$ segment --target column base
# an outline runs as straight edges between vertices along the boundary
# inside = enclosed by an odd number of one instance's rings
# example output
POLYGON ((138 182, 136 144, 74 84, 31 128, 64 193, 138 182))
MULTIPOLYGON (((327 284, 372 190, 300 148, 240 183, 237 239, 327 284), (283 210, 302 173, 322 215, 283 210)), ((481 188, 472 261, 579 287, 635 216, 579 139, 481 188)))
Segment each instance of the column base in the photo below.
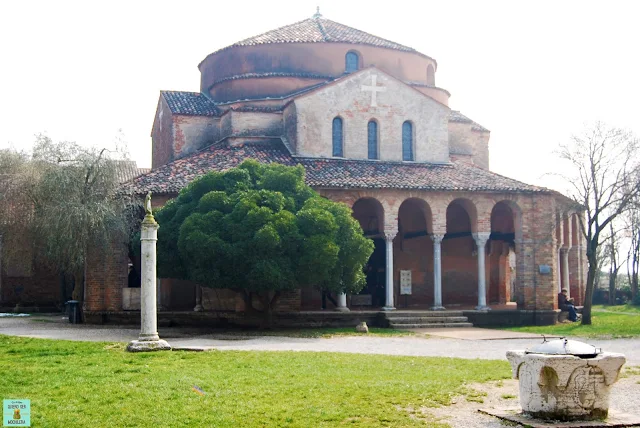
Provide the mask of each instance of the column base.
POLYGON ((350 309, 347 307, 337 307, 336 306, 335 311, 344 312, 350 312, 350 309))
POLYGON ((138 340, 141 341, 155 341, 160 340, 159 336, 157 332, 153 333, 141 333, 139 336, 138 340))
POLYGON ((475 310, 480 311, 489 311, 492 309, 488 306, 477 306, 475 309, 475 310))
POLYGON ((446 310, 446 308, 442 306, 434 306, 430 308, 430 310, 435 311, 439 311, 446 310))
POLYGON ((384 311, 391 311, 396 310, 396 308, 392 306, 385 306, 381 308, 384 311))
POLYGON ((204 309, 202 305, 200 304, 199 304, 194 307, 193 311, 197 312, 201 312, 205 310, 204 309))
POLYGON ((171 350, 169 343, 161 339, 156 340, 134 340, 129 343, 126 348, 128 352, 147 352, 158 351, 171 350))

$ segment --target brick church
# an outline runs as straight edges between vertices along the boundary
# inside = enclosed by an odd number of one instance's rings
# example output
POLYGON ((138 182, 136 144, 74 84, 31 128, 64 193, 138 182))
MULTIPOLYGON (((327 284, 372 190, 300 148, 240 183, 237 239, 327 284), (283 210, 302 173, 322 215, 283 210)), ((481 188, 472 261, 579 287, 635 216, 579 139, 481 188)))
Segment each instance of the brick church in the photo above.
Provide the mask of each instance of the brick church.
MULTIPOLYGON (((127 189, 142 196, 151 190, 155 207, 161 206, 194 179, 210 171, 230 168, 249 158, 305 167, 307 183, 325 197, 350 205, 366 236, 373 240, 376 248, 367 266, 367 286, 356 296, 333 296, 326 309, 356 310, 373 309, 464 309, 499 314, 515 313, 538 314, 539 319, 523 317, 529 322, 552 322, 557 315, 557 292, 566 286, 578 304, 582 303, 586 278, 585 245, 578 229, 579 212, 567 210, 568 199, 554 191, 513 180, 490 171, 489 130, 448 106, 450 93, 437 85, 437 60, 411 48, 327 19, 317 13, 311 18, 252 37, 211 53, 198 66, 201 74, 200 92, 161 91, 152 128, 152 170, 128 183, 127 189)), ((137 262, 124 249, 105 259, 96 259, 87 271, 85 301, 87 315, 122 313, 137 309, 135 290, 128 287, 128 269, 136 269, 137 262)), ((229 290, 214 290, 170 278, 159 278, 159 305, 163 311, 242 311, 242 300, 229 290)), ((321 292, 304 288, 282 300, 278 310, 290 312, 321 309, 321 292)))

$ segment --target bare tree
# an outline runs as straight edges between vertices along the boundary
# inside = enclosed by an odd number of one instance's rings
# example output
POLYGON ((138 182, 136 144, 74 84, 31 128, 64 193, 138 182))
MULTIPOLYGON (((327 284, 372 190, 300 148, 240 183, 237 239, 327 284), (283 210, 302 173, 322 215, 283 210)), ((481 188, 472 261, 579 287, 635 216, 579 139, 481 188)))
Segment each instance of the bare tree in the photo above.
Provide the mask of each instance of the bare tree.
MULTIPOLYGON (((17 247, 24 247, 26 241, 33 246, 36 262, 45 265, 54 272, 70 278, 74 284, 72 297, 76 300, 83 301, 85 263, 88 250, 92 247, 107 245, 117 240, 128 242, 131 221, 130 214, 137 211, 129 209, 133 201, 119 192, 118 165, 112 158, 113 153, 106 149, 86 148, 71 142, 53 142, 48 136, 38 135, 30 158, 20 154, 5 155, 5 159, 13 159, 14 168, 6 173, 14 187, 5 196, 14 208, 4 214, 10 227, 5 228, 10 236, 19 236, 19 225, 23 227, 30 238, 17 247), (15 161, 17 155, 22 162, 15 161)), ((117 152, 115 157, 119 159, 124 153, 117 152)))
POLYGON ((607 257, 609 261, 609 285, 608 283, 609 296, 608 301, 609 305, 615 305, 616 299, 617 280, 619 271, 621 267, 620 252, 620 244, 621 238, 620 236, 621 230, 614 228, 614 223, 613 221, 609 223, 609 234, 606 245, 607 249, 607 257))
POLYGON ((578 135, 573 136, 570 144, 561 145, 559 153, 561 157, 570 163, 569 174, 563 174, 571 188, 570 193, 573 200, 585 210, 585 218, 580 217, 580 228, 587 242, 586 254, 588 262, 588 271, 582 324, 591 324, 591 312, 595 278, 597 274, 597 253, 611 222, 630 208, 634 199, 640 195, 639 142, 637 137, 628 131, 609 127, 599 122, 578 135))
POLYGON ((628 279, 631 290, 633 304, 639 304, 638 292, 640 263, 640 201, 636 200, 633 204, 633 207, 627 212, 626 219, 626 225, 630 239, 630 245, 627 257, 627 271, 628 279))

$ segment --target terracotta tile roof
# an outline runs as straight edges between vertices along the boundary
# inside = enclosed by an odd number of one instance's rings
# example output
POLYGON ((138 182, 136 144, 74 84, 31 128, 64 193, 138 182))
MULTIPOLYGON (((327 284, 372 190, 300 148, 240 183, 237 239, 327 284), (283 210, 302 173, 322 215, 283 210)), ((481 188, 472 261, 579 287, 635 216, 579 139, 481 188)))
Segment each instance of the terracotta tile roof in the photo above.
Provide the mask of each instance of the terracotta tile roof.
POLYGON ((449 121, 452 122, 464 123, 468 123, 472 124, 472 130, 480 131, 485 132, 490 132, 490 131, 461 113, 461 112, 455 110, 451 110, 449 121))
POLYGON ((221 110, 210 100, 201 93, 180 91, 161 91, 161 95, 166 101, 172 113, 184 115, 205 116, 217 116, 221 114, 221 110))
POLYGON ((249 157, 265 163, 277 162, 288 165, 302 164, 307 170, 306 182, 313 187, 338 188, 379 188, 460 191, 547 192, 547 189, 526 184, 491 172, 467 163, 458 161, 443 165, 433 164, 379 161, 292 157, 282 144, 258 144, 253 143, 230 146, 226 145, 212 146, 190 156, 165 165, 135 179, 124 187, 125 191, 140 194, 150 191, 157 193, 177 193, 191 181, 209 171, 220 171, 236 166, 249 157))
POLYGON ((133 179, 143 174, 150 172, 150 168, 138 168, 136 162, 132 160, 113 160, 116 166, 116 170, 117 178, 119 183, 124 183, 133 179))
POLYGON ((277 43, 325 43, 338 42, 369 45, 409 52, 416 52, 415 49, 387 40, 365 32, 321 17, 314 17, 272 30, 256 36, 251 37, 235 43, 221 50, 239 46, 248 46, 277 43))
POLYGON ((269 163, 276 162, 288 165, 294 165, 292 157, 283 145, 259 144, 250 144, 229 146, 225 145, 215 145, 187 157, 177 160, 153 170, 147 174, 138 177, 124 186, 124 190, 139 194, 144 194, 150 191, 161 194, 176 193, 196 178, 205 174, 210 171, 222 171, 236 166, 246 159, 252 158, 262 162, 269 163))

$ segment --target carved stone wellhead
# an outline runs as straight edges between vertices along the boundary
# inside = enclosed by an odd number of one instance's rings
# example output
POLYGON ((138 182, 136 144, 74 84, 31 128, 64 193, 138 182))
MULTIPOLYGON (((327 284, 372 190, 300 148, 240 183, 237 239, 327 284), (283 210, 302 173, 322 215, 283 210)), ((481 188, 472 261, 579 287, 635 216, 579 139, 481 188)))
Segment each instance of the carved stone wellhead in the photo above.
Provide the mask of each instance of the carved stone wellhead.
POLYGON ((592 347, 593 351, 570 353, 571 349, 579 349, 583 351, 588 345, 579 342, 563 339, 543 343, 543 345, 528 351, 507 351, 507 358, 511 364, 514 378, 519 379, 520 393, 520 402, 524 413, 537 418, 567 421, 604 419, 608 416, 610 388, 617 381, 621 369, 626 360, 624 355, 616 353, 603 353, 592 347), (562 349, 568 350, 562 354, 562 349))

